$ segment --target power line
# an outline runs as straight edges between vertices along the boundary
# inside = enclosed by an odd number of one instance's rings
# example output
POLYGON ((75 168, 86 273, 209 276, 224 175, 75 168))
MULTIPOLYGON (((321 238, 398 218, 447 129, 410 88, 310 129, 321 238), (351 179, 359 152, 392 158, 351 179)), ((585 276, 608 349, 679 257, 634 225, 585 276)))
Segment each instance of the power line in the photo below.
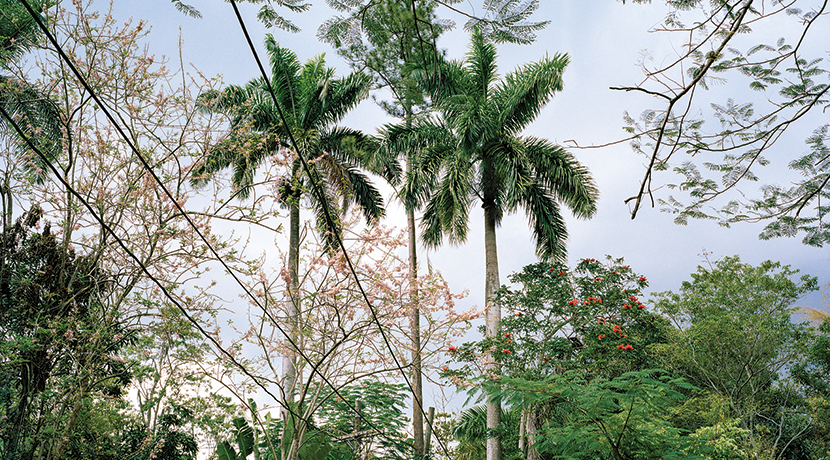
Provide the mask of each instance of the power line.
MULTIPOLYGON (((384 431, 377 427, 353 406, 347 399, 343 398, 339 391, 319 369, 323 361, 314 364, 282 328, 279 323, 241 281, 218 253, 180 205, 108 110, 106 105, 101 101, 65 53, 55 38, 33 10, 26 0, 20 0, 24 6, 56 49, 58 53, 103 112, 120 136, 138 158, 144 169, 148 171, 154 180, 215 257, 236 282, 272 322, 289 343, 312 368, 312 376, 315 372, 333 391, 335 395, 343 399, 347 406, 380 435, 396 443, 400 441, 387 437, 384 431)), ((293 416, 310 425, 314 425, 296 413, 272 393, 242 365, 238 362, 188 314, 184 307, 175 300, 158 280, 153 277, 142 263, 113 231, 82 197, 59 175, 56 169, 23 133, 4 109, 3 114, 15 127, 20 135, 34 151, 38 153, 65 187, 84 204, 104 229, 108 231, 119 244, 140 266, 143 272, 160 288, 166 296, 204 336, 208 337, 214 345, 259 386, 293 416)))
MULTIPOLYGON (((312 184, 312 190, 317 196, 318 201, 322 204, 327 226, 337 241, 351 273, 354 277, 357 287, 368 307, 383 339, 399 371, 410 390, 414 395, 415 391, 396 355, 380 322, 376 312, 362 286, 340 235, 334 230, 336 227, 333 221, 326 197, 322 190, 315 174, 316 170, 311 169, 297 146, 298 145, 291 130, 287 130, 290 142, 312 184)), ((237 5, 235 0, 230 0, 239 23, 275 106, 283 126, 288 126, 287 120, 277 99, 269 78, 259 57, 237 5)), ((437 431, 433 429, 436 433, 436 438, 447 456, 451 456, 445 442, 437 435, 437 431)), ((427 415, 419 398, 414 398, 422 415, 427 415)))

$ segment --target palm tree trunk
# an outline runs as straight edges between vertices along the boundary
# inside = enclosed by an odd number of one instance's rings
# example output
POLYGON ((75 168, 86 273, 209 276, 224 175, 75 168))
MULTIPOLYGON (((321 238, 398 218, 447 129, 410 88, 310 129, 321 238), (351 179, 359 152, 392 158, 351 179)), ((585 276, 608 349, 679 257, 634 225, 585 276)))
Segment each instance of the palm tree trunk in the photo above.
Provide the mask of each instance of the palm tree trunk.
MULTIPOLYGON (((297 344, 297 333, 299 322, 300 303, 299 282, 300 211, 299 204, 300 198, 299 193, 295 193, 290 203, 288 271, 290 278, 289 294, 290 300, 287 307, 288 331, 288 337, 292 343, 297 344)), ((284 385, 286 402, 290 405, 294 400, 297 378, 297 361, 298 351, 289 344, 290 350, 283 359, 284 385)))
MULTIPOLYGON (((496 211, 494 202, 490 200, 483 205, 484 211, 484 223, 485 259, 486 273, 485 294, 486 336, 495 339, 499 331, 501 314, 500 305, 494 301, 494 294, 500 285, 499 279, 496 237, 496 211)), ((501 409, 500 401, 488 401, 486 405, 487 411, 487 425, 488 431, 497 428, 500 423, 501 409)), ((486 447, 486 460, 502 460, 500 440, 495 437, 488 437, 486 447)), ((491 351, 486 358, 488 373, 498 373, 498 368, 491 351)))
MULTIPOLYGON (((424 448, 423 402, 421 362, 420 314, 418 292, 416 288, 417 276, 417 244, 414 211, 413 209, 407 209, 407 226, 409 241, 409 262, 410 300, 411 304, 410 313, 410 320, 412 372, 413 400, 413 415, 412 413, 415 458, 420 459, 425 455, 424 448)), ((406 168, 409 169, 409 161, 406 168)))

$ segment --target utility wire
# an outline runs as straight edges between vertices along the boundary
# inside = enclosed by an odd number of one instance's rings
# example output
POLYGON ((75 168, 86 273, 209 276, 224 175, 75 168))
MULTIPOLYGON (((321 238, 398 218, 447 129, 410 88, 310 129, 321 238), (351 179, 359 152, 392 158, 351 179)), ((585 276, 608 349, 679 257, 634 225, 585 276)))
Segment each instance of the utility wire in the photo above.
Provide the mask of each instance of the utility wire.
MULTIPOLYGON (((215 257, 243 290, 268 317, 285 337, 289 343, 312 368, 313 373, 317 374, 332 390, 336 396, 340 397, 352 411, 356 413, 365 423, 382 436, 395 443, 400 441, 389 438, 384 432, 358 411, 318 369, 322 362, 314 364, 303 352, 255 296, 250 291, 221 257, 177 201, 117 122, 65 53, 60 45, 26 0, 20 0, 76 77, 104 113, 107 118, 165 194, 215 257)), ((295 412, 272 393, 242 365, 239 363, 208 334, 165 289, 158 280, 153 277, 142 263, 92 209, 90 205, 59 175, 53 165, 49 163, 51 169, 71 192, 82 201, 99 222, 118 242, 121 247, 141 266, 142 270, 165 294, 200 332, 211 340, 214 345, 259 386, 293 416, 312 426, 311 422, 295 412)), ((46 161, 41 152, 35 148, 34 144, 19 131, 19 133, 36 152, 46 161)), ((3 115, 10 120, 8 113, 3 110, 3 115)), ((342 248, 342 241, 338 239, 342 248)))
MULTIPOLYGON (((362 286, 340 235, 334 230, 336 227, 333 221, 326 197, 321 188, 316 175, 316 170, 311 169, 302 154, 291 130, 287 130, 290 142, 312 184, 312 190, 317 196, 318 201, 322 204, 327 226, 337 241, 351 273, 354 277, 359 291, 369 309, 381 335, 399 371, 410 390, 414 395, 415 391, 394 351, 374 308, 368 298, 362 286)), ((283 126, 289 126, 267 74, 257 52, 237 5, 235 0, 230 0, 239 23, 275 106, 283 126)), ((437 435, 437 431, 433 429, 437 440, 445 454, 449 457, 451 456, 445 442, 437 435)), ((414 398, 424 418, 428 420, 428 417, 419 398, 414 398)))

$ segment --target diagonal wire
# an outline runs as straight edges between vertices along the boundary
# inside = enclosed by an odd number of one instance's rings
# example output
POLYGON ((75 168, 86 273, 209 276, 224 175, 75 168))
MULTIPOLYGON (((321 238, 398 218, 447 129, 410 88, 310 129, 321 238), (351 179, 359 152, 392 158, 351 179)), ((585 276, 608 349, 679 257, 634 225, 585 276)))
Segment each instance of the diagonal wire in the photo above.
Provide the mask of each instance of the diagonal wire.
MULTIPOLYGON (((287 130, 292 147, 300 160, 304 170, 310 179, 313 192, 317 195, 318 201, 322 204, 327 226, 335 237, 362 296, 372 315, 373 320, 377 325, 382 338, 403 378, 410 390, 414 394, 414 389, 394 351, 374 308, 361 284, 344 244, 339 234, 333 230, 335 226, 325 193, 321 189, 315 170, 310 168, 298 147, 292 131, 287 130)), ((259 57, 235 0, 230 0, 242 30, 279 115, 282 125, 289 126, 279 103, 267 73, 259 57)), ((450 458, 450 454, 445 442, 437 434, 437 430, 432 430, 446 455, 450 458)), ((419 398, 415 398, 419 409, 428 421, 427 415, 419 398)))
MULTIPOLYGON (((322 362, 314 364, 303 352, 255 296, 250 291, 221 257, 167 188, 118 123, 65 53, 55 38, 41 20, 39 15, 33 10, 26 0, 19 0, 34 19, 78 80, 102 110, 107 118, 155 181, 215 257, 243 290, 253 301, 271 320, 276 328, 284 335, 289 343, 312 368, 312 372, 317 374, 332 390, 336 396, 340 397, 347 405, 351 411, 355 412, 365 423, 382 436, 394 442, 399 442, 390 438, 360 412, 347 399, 342 397, 339 391, 319 369, 322 362)), ((146 268, 115 234, 80 196, 65 181, 62 177, 58 176, 59 180, 79 198, 93 214, 102 226, 116 238, 122 248, 141 265, 142 271, 154 281, 163 290, 165 294, 200 332, 211 340, 215 346, 246 374, 253 379, 270 396, 294 416, 308 424, 314 426, 310 422, 295 412, 266 388, 243 366, 239 363, 211 337, 207 333, 165 289, 156 279, 151 276, 146 268)), ((32 148, 39 153, 29 139, 24 137, 32 148)), ((56 170, 50 162, 50 169, 57 174, 56 170)), ((4 109, 3 114, 11 120, 4 109)))
MULTIPOLYGON (((181 304, 158 279, 154 277, 144 263, 126 245, 123 241, 88 202, 71 186, 47 157, 22 130, 10 114, 0 104, 0 115, 7 119, 18 135, 46 164, 59 182, 85 207, 99 224, 118 244, 125 253, 139 266, 141 270, 162 292, 165 296, 203 336, 210 340, 216 349, 253 381, 259 387, 294 417, 306 423, 310 426, 315 426, 310 420, 304 418, 285 403, 260 382, 259 378, 254 375, 219 343, 216 339, 205 330, 199 323, 181 304)), ((393 443, 401 442, 386 435, 384 431, 380 429, 362 415, 358 413, 365 422, 376 432, 393 443)), ((348 400, 342 397, 336 388, 331 387, 335 394, 341 398, 346 404, 350 404, 348 400)), ((338 437, 324 428, 315 427, 333 438, 338 437)))

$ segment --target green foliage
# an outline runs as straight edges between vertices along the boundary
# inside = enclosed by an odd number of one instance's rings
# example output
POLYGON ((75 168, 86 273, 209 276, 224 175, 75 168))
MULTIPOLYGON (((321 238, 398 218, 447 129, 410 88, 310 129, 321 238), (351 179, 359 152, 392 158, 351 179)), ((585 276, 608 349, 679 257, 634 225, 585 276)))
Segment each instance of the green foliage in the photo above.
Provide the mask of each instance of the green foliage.
POLYGON ((286 417, 287 425, 280 420, 273 419, 269 413, 262 419, 257 412, 256 405, 253 400, 249 400, 248 404, 251 410, 252 423, 243 417, 235 417, 232 422, 234 426, 231 439, 219 441, 217 447, 218 460, 244 460, 253 455, 256 460, 278 460, 282 458, 296 458, 300 460, 325 460, 334 447, 328 434, 309 426, 303 434, 303 440, 294 456, 289 454, 296 436, 298 436, 293 417, 286 417))
POLYGON ((360 169, 364 167, 374 171, 370 153, 375 147, 373 141, 361 132, 335 125, 368 94, 370 79, 361 73, 354 73, 342 78, 334 78, 334 69, 327 68, 322 55, 301 64, 295 53, 279 45, 272 35, 267 35, 265 44, 271 63, 271 84, 287 124, 283 123, 273 99, 262 78, 257 78, 242 86, 232 85, 221 91, 210 91, 200 95, 199 102, 205 110, 223 113, 230 118, 230 132, 211 147, 203 161, 194 166, 192 184, 199 186, 204 185, 216 173, 227 168, 233 169, 232 182, 239 199, 247 199, 252 191, 256 170, 271 161, 286 168, 279 182, 279 201, 287 207, 299 207, 303 199, 309 199, 317 216, 318 229, 328 248, 336 247, 334 236, 342 231, 337 216, 343 213, 354 203, 361 209, 366 220, 372 222, 384 215, 383 198, 368 178, 360 169), (334 221, 335 231, 329 231, 323 207, 328 207, 334 221), (306 176, 297 155, 302 155, 309 165, 311 177, 306 176), (315 182, 325 195, 326 203, 312 190, 315 182), (292 136, 298 145, 291 145, 292 136), (292 152, 286 159, 285 152, 292 152), (341 197, 339 205, 335 197, 341 197))
MULTIPOLYGON (((0 61, 0 106, 12 117, 24 133, 47 158, 56 159, 61 149, 60 140, 64 137, 60 122, 61 117, 54 102, 45 92, 8 71, 14 68, 27 52, 34 48, 41 38, 41 32, 35 21, 19 1, 13 0, 0 0, 0 61)), ((22 156, 32 154, 32 160, 21 162, 35 181, 42 182, 45 177, 46 166, 38 156, 33 155, 25 141, 18 137, 17 133, 5 117, 0 117, 0 136, 8 136, 15 140, 18 153, 22 156)), ((42 11, 56 3, 52 0, 39 0, 29 2, 34 11, 42 11)), ((7 188, 10 184, 0 184, 0 192, 7 188)), ((3 224, 10 225, 10 218, 3 224)), ((41 16, 42 22, 47 20, 41 16)))
MULTIPOLYGON (((794 302, 808 292, 817 289, 817 279, 804 274, 797 283, 791 279, 798 272, 778 263, 767 261, 756 267, 741 262, 738 256, 721 259, 708 269, 699 266, 691 281, 683 282, 678 293, 666 292, 656 294, 656 308, 673 319, 682 331, 671 344, 661 348, 660 353, 665 364, 680 371, 696 384, 720 395, 736 408, 753 399, 771 386, 785 366, 794 363, 805 350, 806 341, 809 337, 806 325, 793 323, 794 302)), ((735 416, 742 416, 739 409, 735 416)))
POLYGON ((75 439, 74 434, 82 430, 83 414, 98 398, 119 398, 132 377, 127 363, 117 355, 131 340, 133 331, 125 327, 116 308, 106 302, 111 280, 97 266, 95 257, 76 256, 67 243, 58 240, 47 221, 40 233, 32 232, 43 211, 34 207, 11 228, 4 228, 0 244, 0 354, 4 358, 0 362, 0 432, 4 441, 0 446, 5 457, 13 458, 26 452, 61 456, 75 439))
POLYGON ((380 427, 385 430, 384 436, 375 436, 374 443, 379 447, 372 453, 376 459, 406 459, 411 453, 411 439, 408 439, 407 428, 409 421, 405 414, 407 400, 410 396, 405 384, 392 384, 371 380, 364 380, 357 384, 346 386, 338 390, 340 397, 329 390, 323 390, 323 400, 315 414, 315 418, 319 423, 321 428, 336 433, 348 434, 355 431, 355 424, 359 423, 359 430, 365 430, 380 427), (353 409, 359 399, 362 417, 357 421, 353 409))
MULTIPOLYGON (((817 420, 809 413, 813 410, 798 388, 781 378, 788 367, 802 361, 812 334, 807 325, 793 322, 794 302, 817 287, 816 278, 805 275, 796 280, 797 271, 768 260, 757 267, 744 263, 736 256, 717 261, 708 268, 698 267, 691 280, 683 283, 679 291, 656 294, 656 308, 670 317, 680 329, 670 342, 654 348, 662 364, 704 390, 681 407, 675 416, 676 422, 699 435, 714 436, 708 443, 724 458, 740 457, 743 452, 753 456, 764 455, 793 458, 809 450, 808 435, 817 420), (713 402, 706 411, 707 402, 713 402)), ((796 364, 795 370, 804 369, 796 364)))
POLYGON ((682 393, 694 388, 682 379, 675 379, 660 370, 631 371, 610 379, 600 378, 586 380, 578 370, 552 375, 540 381, 502 377, 498 382, 486 382, 484 386, 513 406, 527 408, 544 405, 560 409, 556 417, 549 420, 535 435, 537 449, 558 458, 579 459, 607 458, 628 459, 685 459, 698 457, 689 454, 690 439, 682 437, 682 430, 673 426, 668 419, 671 409, 684 397, 682 393))
POLYGON ((125 459, 132 459, 141 460, 149 458, 161 460, 195 460, 198 449, 197 443, 192 433, 187 430, 187 425, 192 421, 193 412, 186 407, 170 406, 160 415, 156 430, 151 430, 147 427, 139 424, 133 425, 123 435, 123 444, 121 448, 125 459))
MULTIPOLYGON (((452 450, 455 460, 477 460, 486 458, 485 446, 487 437, 486 416, 486 406, 474 406, 463 411, 453 423, 452 436, 458 441, 458 445, 452 450)), ((502 445, 502 455, 504 459, 518 459, 523 457, 522 452, 518 447, 519 439, 519 426, 522 412, 517 408, 506 409, 502 409, 501 419, 501 425, 496 431, 502 445)))

